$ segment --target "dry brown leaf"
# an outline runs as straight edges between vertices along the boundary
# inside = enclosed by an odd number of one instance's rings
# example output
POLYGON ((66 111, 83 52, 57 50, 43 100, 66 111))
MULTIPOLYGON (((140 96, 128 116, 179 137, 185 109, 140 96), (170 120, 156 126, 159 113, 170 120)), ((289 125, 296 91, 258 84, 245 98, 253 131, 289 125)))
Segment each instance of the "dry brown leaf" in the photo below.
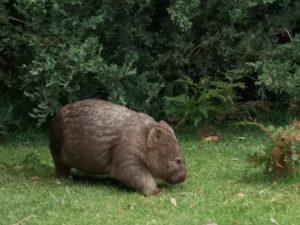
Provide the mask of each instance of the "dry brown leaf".
POLYGON ((229 180, 226 182, 231 183, 238 183, 238 181, 236 180, 229 180))
POLYGON ((61 181, 57 180, 55 180, 55 183, 59 185, 61 184, 61 181))
POLYGON ((280 163, 280 159, 282 154, 281 150, 279 146, 275 146, 272 148, 271 155, 272 161, 276 167, 280 168, 284 168, 283 167, 280 163))
POLYGON ((175 198, 173 197, 171 197, 170 200, 171 204, 175 207, 177 206, 177 202, 175 198))
POLYGON ((292 187, 296 190, 300 190, 300 184, 296 184, 292 185, 292 187))
POLYGON ((41 178, 37 176, 33 176, 32 175, 31 180, 36 181, 41 179, 41 178))
POLYGON ((282 139, 280 140, 289 141, 300 141, 300 133, 298 132, 294 132, 296 133, 291 133, 285 134, 287 133, 282 133, 280 137, 282 139))
POLYGON ((245 193, 241 192, 237 194, 236 197, 237 199, 241 199, 245 197, 245 193))
POLYGON ((199 137, 203 138, 202 139, 207 137, 210 136, 214 136, 217 134, 215 132, 210 129, 203 129, 199 131, 199 137))
POLYGON ((270 221, 274 224, 278 224, 278 223, 274 218, 270 218, 270 221))
POLYGON ((299 128, 300 130, 300 120, 293 120, 292 122, 292 126, 296 127, 294 128, 299 128))
POLYGON ((211 135, 213 136, 208 136, 202 139, 203 142, 216 142, 220 141, 221 137, 220 139, 220 136, 216 135, 211 135))

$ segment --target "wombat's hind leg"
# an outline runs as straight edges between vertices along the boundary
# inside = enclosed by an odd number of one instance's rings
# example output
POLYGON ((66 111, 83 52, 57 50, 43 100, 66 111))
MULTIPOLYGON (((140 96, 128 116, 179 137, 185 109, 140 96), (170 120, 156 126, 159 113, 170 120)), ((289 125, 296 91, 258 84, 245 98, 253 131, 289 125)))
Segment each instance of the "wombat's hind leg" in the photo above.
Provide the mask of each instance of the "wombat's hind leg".
POLYGON ((54 159, 55 169, 55 176, 60 178, 69 177, 71 175, 71 171, 70 167, 66 165, 66 164, 62 162, 60 158, 55 158, 57 159, 52 158, 54 159))
POLYGON ((71 175, 70 168, 64 167, 65 168, 59 167, 61 168, 56 167, 55 176, 59 178, 65 178, 70 176, 71 175))
POLYGON ((62 135, 59 120, 57 116, 53 121, 51 125, 50 134, 50 148, 55 167, 55 176, 60 177, 67 177, 71 175, 71 171, 70 167, 63 162, 61 151, 62 149, 62 135))

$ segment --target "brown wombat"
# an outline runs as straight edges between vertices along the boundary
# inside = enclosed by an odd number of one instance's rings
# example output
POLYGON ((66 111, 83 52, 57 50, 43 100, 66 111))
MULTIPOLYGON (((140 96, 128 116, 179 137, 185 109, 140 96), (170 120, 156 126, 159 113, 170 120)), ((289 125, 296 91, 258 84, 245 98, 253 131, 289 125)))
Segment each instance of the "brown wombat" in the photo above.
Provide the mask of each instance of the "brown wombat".
POLYGON ((155 122, 153 118, 143 113, 139 113, 122 106, 101 100, 92 99, 88 99, 69 104, 60 109, 57 116, 53 119, 50 135, 50 147, 55 166, 56 176, 70 176, 70 168, 75 168, 83 172, 96 175, 105 174, 117 179, 123 183, 147 195, 154 195, 160 192, 156 185, 155 179, 161 179, 169 183, 174 184, 183 182, 186 178, 186 171, 184 157, 180 146, 171 127, 165 121, 155 122))

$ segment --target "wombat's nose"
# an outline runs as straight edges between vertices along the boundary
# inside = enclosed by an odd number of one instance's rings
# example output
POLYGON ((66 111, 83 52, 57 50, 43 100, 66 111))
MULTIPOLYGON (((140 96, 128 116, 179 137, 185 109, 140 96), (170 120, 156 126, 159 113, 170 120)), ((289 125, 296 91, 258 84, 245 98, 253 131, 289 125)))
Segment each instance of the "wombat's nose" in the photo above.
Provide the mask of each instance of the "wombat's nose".
POLYGON ((178 182, 180 183, 186 180, 187 176, 186 172, 185 171, 181 173, 180 173, 178 177, 178 182))

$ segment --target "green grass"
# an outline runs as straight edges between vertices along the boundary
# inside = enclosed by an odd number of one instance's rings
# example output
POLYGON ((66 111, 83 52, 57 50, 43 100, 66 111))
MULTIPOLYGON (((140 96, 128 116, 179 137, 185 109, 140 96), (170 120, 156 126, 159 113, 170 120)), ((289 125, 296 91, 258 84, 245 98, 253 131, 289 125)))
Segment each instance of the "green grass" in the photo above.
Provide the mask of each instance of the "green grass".
POLYGON ((68 224, 72 225, 97 224, 193 224, 199 225, 214 222, 220 225, 233 224, 275 224, 298 225, 300 220, 300 178, 299 173, 284 180, 273 182, 267 179, 262 172, 262 168, 252 169, 248 164, 246 160, 248 154, 265 143, 264 135, 253 129, 234 131, 223 131, 223 139, 220 143, 199 144, 199 139, 186 136, 180 138, 186 155, 188 171, 188 178, 185 183, 172 187, 161 183, 162 193, 157 197, 145 197, 109 179, 96 179, 76 178, 60 181, 53 178, 52 173, 53 168, 45 136, 28 133, 0 144, 0 224, 8 225, 13 224, 68 224), (173 206, 170 202, 171 196, 177 200, 177 207, 173 206))

